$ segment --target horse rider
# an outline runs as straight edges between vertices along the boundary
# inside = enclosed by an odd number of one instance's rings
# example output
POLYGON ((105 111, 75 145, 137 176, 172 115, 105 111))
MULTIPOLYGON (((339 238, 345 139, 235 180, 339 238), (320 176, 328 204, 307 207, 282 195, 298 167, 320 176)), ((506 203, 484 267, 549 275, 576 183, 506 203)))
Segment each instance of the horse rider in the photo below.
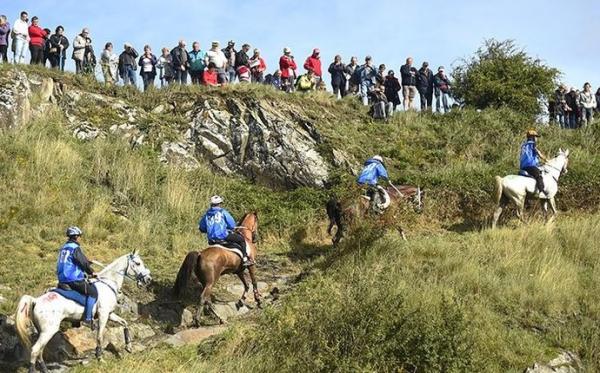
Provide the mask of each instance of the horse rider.
POLYGON ((233 244, 240 247, 243 254, 243 267, 248 267, 254 264, 253 260, 248 257, 248 252, 245 238, 239 233, 234 231, 236 224, 231 214, 225 209, 221 207, 224 199, 220 196, 216 195, 211 197, 210 202, 210 207, 201 219, 199 223, 199 231, 207 234, 208 242, 209 245, 224 244, 233 244))
POLYGON ((362 170, 357 180, 358 184, 367 186, 366 194, 370 199, 371 208, 376 212, 381 212, 379 206, 381 199, 389 198, 386 191, 382 188, 380 189, 378 184, 379 178, 383 178, 389 183, 390 183, 387 171, 384 164, 383 157, 376 155, 366 161, 362 170), (386 195, 382 196, 380 195, 384 192, 386 195))
POLYGON ((535 178, 539 193, 545 193, 545 189, 542 175, 539 167, 541 166, 540 159, 546 163, 547 159, 540 150, 537 149, 536 142, 537 137, 539 136, 535 129, 531 129, 526 132, 526 141, 521 145, 520 165, 520 169, 535 178))
POLYGON ((88 278, 97 277, 91 266, 90 262, 84 254, 79 243, 82 233, 81 229, 75 226, 71 226, 66 231, 67 241, 60 250, 58 258, 56 271, 60 288, 74 290, 81 294, 86 296, 85 315, 84 324, 93 327, 93 309, 98 297, 97 289, 86 280, 86 274, 88 278))

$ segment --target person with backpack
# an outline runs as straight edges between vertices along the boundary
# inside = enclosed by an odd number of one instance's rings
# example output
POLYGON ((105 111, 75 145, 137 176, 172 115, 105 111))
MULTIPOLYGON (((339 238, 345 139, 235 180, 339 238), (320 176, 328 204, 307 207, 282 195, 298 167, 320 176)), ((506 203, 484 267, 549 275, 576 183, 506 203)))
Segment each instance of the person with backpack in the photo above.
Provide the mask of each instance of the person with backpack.
POLYGON ((123 79, 124 85, 136 85, 136 76, 135 72, 137 69, 137 64, 136 60, 138 56, 137 52, 130 43, 125 43, 123 52, 120 54, 118 66, 119 72, 120 77, 123 79))
POLYGON ((202 77, 205 70, 207 66, 207 59, 206 52, 200 49, 200 43, 196 41, 192 45, 192 50, 188 54, 189 73, 193 84, 202 84, 202 77))
POLYGON ((342 98, 346 96, 346 83, 347 85, 346 76, 346 66, 342 62, 342 58, 340 55, 336 55, 333 62, 329 65, 328 71, 331 75, 331 83, 334 95, 338 98, 338 94, 342 98))
POLYGON ((450 109, 448 101, 451 86, 450 82, 448 78, 445 74, 445 70, 443 66, 438 67, 438 73, 434 76, 434 80, 433 82, 435 91, 436 101, 436 112, 441 113, 441 107, 443 104, 444 113, 448 113, 450 109))

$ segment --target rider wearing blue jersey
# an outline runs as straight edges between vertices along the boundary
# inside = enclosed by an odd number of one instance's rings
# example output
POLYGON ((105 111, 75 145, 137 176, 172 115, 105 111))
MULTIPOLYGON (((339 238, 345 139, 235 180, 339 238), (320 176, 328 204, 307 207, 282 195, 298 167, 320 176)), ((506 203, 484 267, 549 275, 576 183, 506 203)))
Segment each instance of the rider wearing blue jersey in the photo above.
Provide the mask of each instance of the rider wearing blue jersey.
POLYGON ((241 248, 243 255, 243 266, 247 267, 255 264, 252 260, 248 258, 248 252, 245 238, 239 233, 234 231, 236 224, 231 214, 225 209, 221 207, 223 201, 222 197, 216 195, 212 197, 210 202, 211 206, 200 220, 199 225, 199 232, 206 233, 209 245, 232 243, 241 248))
POLYGON ((376 155, 366 161, 362 170, 357 179, 357 183, 360 185, 367 186, 366 194, 370 199, 371 203, 370 204, 372 209, 376 212, 380 212, 378 206, 382 199, 387 198, 387 195, 381 196, 381 194, 387 194, 384 188, 379 189, 379 178, 383 179, 390 183, 388 173, 381 156, 376 155))
POLYGON ((97 299, 98 295, 96 288, 87 282, 86 277, 95 277, 95 273, 91 267, 91 263, 84 254, 79 243, 82 232, 78 227, 72 226, 67 229, 66 234, 68 241, 61 247, 57 263, 57 268, 56 272, 58 277, 59 287, 72 289, 83 295, 87 296, 85 310, 85 323, 91 326, 93 318, 93 309, 97 299))
POLYGON ((536 140, 539 135, 534 129, 529 129, 526 134, 527 139, 521 146, 520 165, 520 169, 527 172, 531 176, 536 179, 537 188, 540 193, 546 192, 545 191, 543 180, 539 167, 541 166, 540 159, 546 162, 546 157, 537 148, 536 140))

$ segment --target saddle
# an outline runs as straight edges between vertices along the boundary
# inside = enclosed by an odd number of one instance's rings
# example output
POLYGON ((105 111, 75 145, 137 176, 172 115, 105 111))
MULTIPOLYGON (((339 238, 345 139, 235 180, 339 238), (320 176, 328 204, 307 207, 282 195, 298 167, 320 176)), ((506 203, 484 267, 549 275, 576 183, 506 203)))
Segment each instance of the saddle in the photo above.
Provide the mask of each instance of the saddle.
POLYGON ((240 259, 244 259, 243 251, 242 247, 238 244, 233 242, 221 240, 217 240, 213 241, 210 241, 209 244, 212 247, 218 247, 228 251, 230 251, 234 253, 240 257, 240 259))
POLYGON ((524 170, 519 170, 519 175, 525 177, 534 178, 534 176, 533 176, 526 171, 524 170))
MULTIPOLYGON (((65 298, 73 301, 80 305, 85 307, 86 301, 87 296, 80 293, 76 291, 71 289, 67 284, 60 283, 57 288, 51 289, 50 291, 57 293, 65 298)), ((95 287, 95 284, 91 283, 89 285, 95 287)))

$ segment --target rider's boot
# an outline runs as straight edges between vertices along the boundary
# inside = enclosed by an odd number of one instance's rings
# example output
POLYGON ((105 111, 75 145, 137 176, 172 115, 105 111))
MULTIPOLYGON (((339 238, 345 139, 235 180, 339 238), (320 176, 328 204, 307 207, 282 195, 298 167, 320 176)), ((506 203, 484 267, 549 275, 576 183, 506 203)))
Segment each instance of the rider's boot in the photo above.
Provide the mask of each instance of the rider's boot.
POLYGON ((253 260, 247 256, 244 256, 242 266, 246 268, 251 266, 255 264, 254 260, 253 260))

